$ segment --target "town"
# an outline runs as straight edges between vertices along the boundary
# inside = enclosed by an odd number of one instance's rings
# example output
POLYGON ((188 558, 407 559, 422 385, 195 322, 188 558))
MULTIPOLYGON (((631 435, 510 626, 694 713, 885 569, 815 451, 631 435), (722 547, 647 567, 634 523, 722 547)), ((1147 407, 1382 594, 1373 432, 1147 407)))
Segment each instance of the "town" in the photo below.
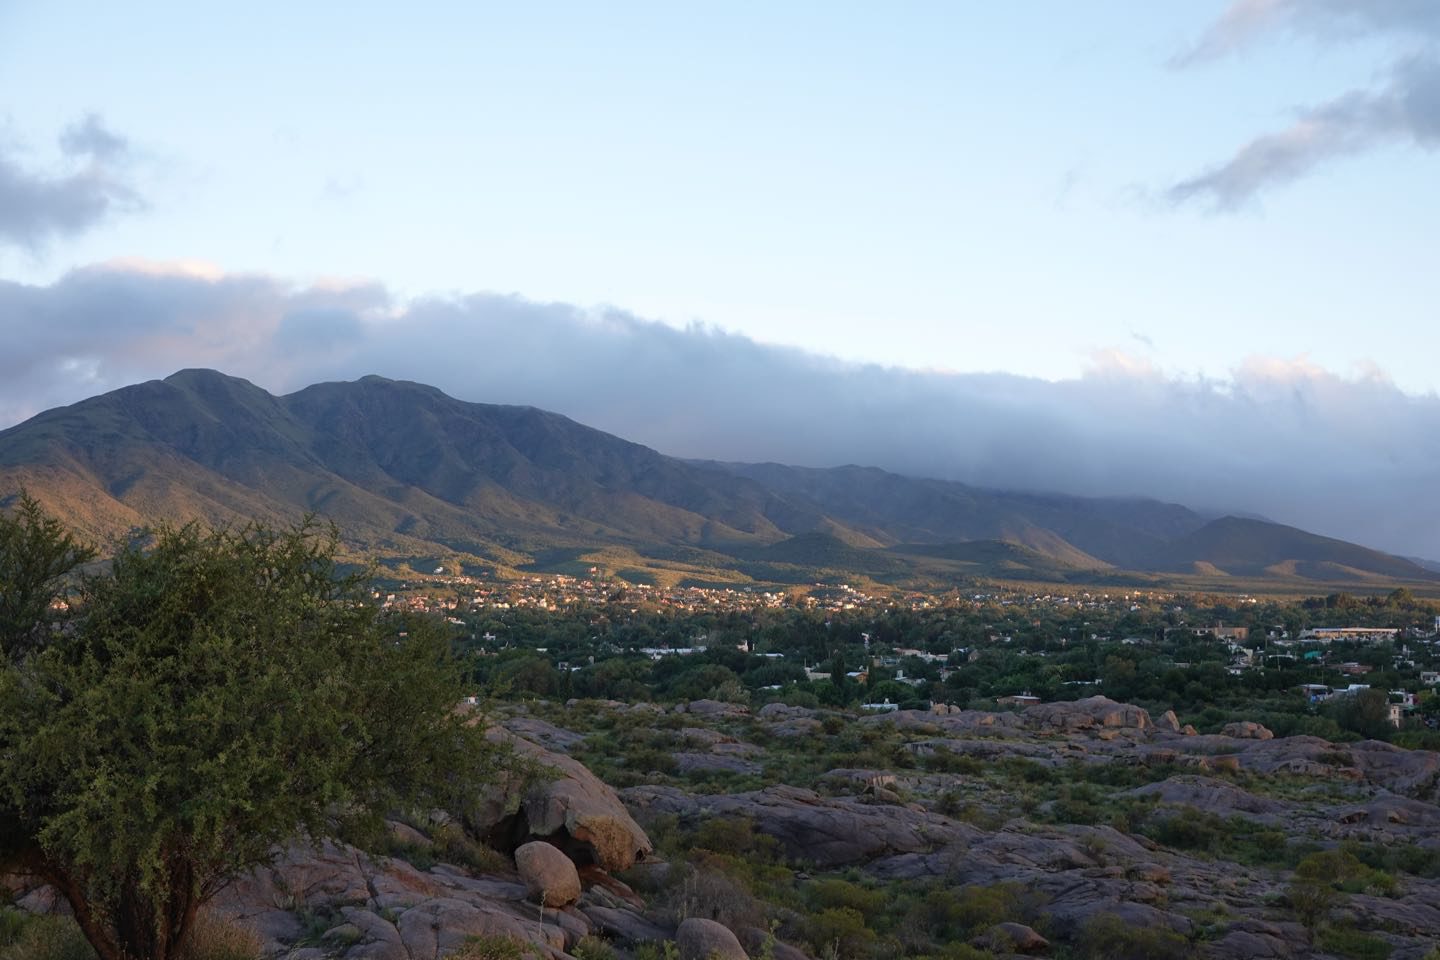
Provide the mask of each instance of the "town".
POLYGON ((1019 707, 1098 694, 1178 713, 1203 731, 1258 712, 1281 733, 1399 738, 1413 746, 1435 742, 1440 718, 1440 606, 1401 589, 1368 598, 1341 594, 1295 599, 1128 590, 1061 592, 999 583, 935 594, 858 588, 842 583, 766 588, 634 585, 594 570, 586 577, 534 575, 511 581, 451 573, 442 568, 391 583, 374 598, 387 608, 445 616, 473 661, 476 680, 522 696, 622 699, 712 696, 722 699, 844 705, 879 711, 934 703, 976 708, 1019 707))

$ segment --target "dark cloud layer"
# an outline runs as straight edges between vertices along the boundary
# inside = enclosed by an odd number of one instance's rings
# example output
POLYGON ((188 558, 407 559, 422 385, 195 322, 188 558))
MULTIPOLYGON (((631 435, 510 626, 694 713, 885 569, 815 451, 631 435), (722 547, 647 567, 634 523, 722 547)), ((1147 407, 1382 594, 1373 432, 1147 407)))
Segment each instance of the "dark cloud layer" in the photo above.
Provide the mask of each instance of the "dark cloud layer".
POLYGON ((27 170, 13 157, 0 152, 0 245, 8 244, 36 251, 57 237, 77 234, 97 224, 116 208, 132 207, 139 201, 135 192, 117 171, 116 165, 123 160, 129 147, 125 140, 106 129, 98 117, 92 115, 64 130, 58 141, 63 152, 79 164, 77 168, 64 174, 44 174, 27 170))
POLYGON ((816 465, 859 463, 989 485, 1100 495, 1146 494, 1203 508, 1257 512, 1313 530, 1411 554, 1440 556, 1440 398, 1404 394, 1379 374, 1347 379, 1297 361, 1252 361, 1223 380, 1171 380, 1121 353, 1099 358, 1086 377, 1055 383, 1002 374, 943 374, 854 365, 700 326, 680 330, 627 315, 486 295, 397 306, 380 286, 295 288, 270 278, 128 265, 81 270, 48 287, 0 284, 0 342, 17 345, 0 356, 0 423, 11 423, 45 408, 190 366, 216 367, 277 391, 372 373, 430 383, 466 400, 539 405, 675 455, 816 465))
POLYGON ((1333 42, 1381 34, 1400 40, 1402 49, 1381 83, 1372 88, 1350 90, 1317 105, 1302 109, 1289 126, 1254 138, 1222 164, 1174 185, 1166 192, 1171 202, 1201 201, 1220 211, 1243 207, 1267 189, 1297 180, 1330 160, 1396 143, 1432 150, 1440 146, 1440 5, 1432 0, 1236 0, 1195 46, 1176 61, 1184 67, 1216 59, 1242 48, 1268 32, 1284 30, 1333 42))

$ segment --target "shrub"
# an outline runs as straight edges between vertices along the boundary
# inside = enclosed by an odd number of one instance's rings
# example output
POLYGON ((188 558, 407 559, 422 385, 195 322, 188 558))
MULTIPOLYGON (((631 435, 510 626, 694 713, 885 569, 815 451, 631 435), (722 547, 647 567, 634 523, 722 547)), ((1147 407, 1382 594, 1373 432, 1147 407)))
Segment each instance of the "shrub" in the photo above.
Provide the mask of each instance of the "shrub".
POLYGON ((867 927, 859 911, 845 906, 823 910, 807 919, 805 923, 808 939, 817 953, 833 955, 842 959, 862 957, 877 938, 875 932, 867 927))
POLYGON ((1316 945, 1323 951, 1358 960, 1387 960, 1391 953, 1393 947, 1382 939, 1351 929, 1332 928, 1324 931, 1316 938, 1316 945))
POLYGON ((570 953, 578 960, 617 960, 616 950, 604 940, 594 936, 587 936, 582 938, 571 948, 570 953))
POLYGON ((1327 916, 1337 901, 1339 895, 1329 884, 1319 880, 1296 877, 1286 888, 1285 898, 1295 915, 1297 920, 1309 930, 1314 931, 1327 916))
POLYGON ((252 929, 219 917, 207 911, 202 911, 191 928, 186 945, 181 955, 181 960, 258 960, 262 956, 263 944, 261 939, 252 929))
POLYGON ((5 932, 14 938, 0 947, 0 960, 96 960, 96 955, 72 918, 61 916, 23 916, 18 920, 12 917, 6 921, 5 932))
POLYGON ((1186 938, 1172 930, 1161 928, 1134 927, 1115 915, 1103 914, 1094 917, 1083 925, 1077 938, 1078 956, 1087 960, 1179 960, 1193 956, 1193 950, 1186 938))
POLYGON ((455 953, 451 954, 452 960, 525 960, 527 953, 522 942, 510 936, 500 935, 470 936, 455 953))
POLYGON ((807 892, 807 897, 817 909, 848 908, 860 913, 868 921, 885 911, 889 899, 883 891, 871 890, 838 878, 821 879, 812 884, 807 892))

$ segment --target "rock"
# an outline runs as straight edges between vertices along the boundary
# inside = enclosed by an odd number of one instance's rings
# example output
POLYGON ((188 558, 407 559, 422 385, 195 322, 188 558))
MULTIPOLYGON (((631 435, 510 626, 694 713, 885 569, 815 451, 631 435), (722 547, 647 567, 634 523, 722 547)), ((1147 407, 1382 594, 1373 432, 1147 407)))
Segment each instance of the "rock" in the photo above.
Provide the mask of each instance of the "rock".
POLYGON ((709 753, 682 752, 674 755, 678 771, 682 773, 701 772, 717 772, 744 775, 760 774, 762 767, 758 763, 735 756, 718 755, 709 753))
POLYGON ((766 732, 776 737, 787 738, 794 738, 812 736, 821 733, 824 728, 821 721, 811 718, 797 718, 793 719, 771 722, 766 728, 766 732))
POLYGON ((769 932, 756 927, 745 927, 736 932, 741 945, 752 957, 769 957, 775 960, 811 960, 804 951, 778 940, 769 932))
POLYGON ((679 732, 680 740, 690 747, 711 747, 721 743, 734 742, 735 738, 717 731, 702 727, 684 727, 679 732))
POLYGON ((430 838, 423 833, 408 824, 399 821, 389 820, 385 824, 392 842, 418 848, 428 848, 432 846, 430 838))
POLYGON ((577 870, 573 861, 552 844, 544 841, 533 841, 521 845, 515 852, 516 867, 532 898, 546 907, 561 907, 576 902, 581 894, 581 886, 577 870))
POLYGON ((683 822, 694 824, 711 817, 752 819, 756 831, 777 839, 787 857, 806 860, 826 869, 906 853, 923 853, 957 840, 970 840, 982 835, 976 828, 932 813, 921 812, 902 806, 869 805, 857 797, 827 798, 807 789, 782 785, 751 792, 726 795, 693 795, 672 787, 640 786, 622 791, 626 801, 640 816, 675 815, 683 822))
POLYGON ((1119 703, 1103 696, 1093 696, 1082 700, 1033 705, 1021 711, 1020 715, 1027 725, 1042 732, 1058 732, 1065 733, 1105 729, 1113 729, 1145 732, 1155 729, 1147 710, 1132 705, 1119 703))
POLYGON ((791 706, 777 702, 772 702, 760 708, 756 715, 760 720, 783 720, 815 717, 818 711, 814 709, 797 706, 791 706))
POLYGON ((548 839, 578 864, 596 863, 608 871, 623 870, 649 855, 654 848, 644 831, 633 820, 614 791, 579 762, 567 756, 556 754, 506 731, 493 727, 488 734, 494 741, 512 746, 519 755, 535 760, 540 775, 527 780, 513 774, 499 778, 478 799, 465 818, 473 831, 499 850, 511 850, 532 839, 548 839))
POLYGON ((733 933, 718 922, 699 918, 688 918, 680 924, 676 934, 676 940, 681 960, 748 960, 748 956, 733 933))
POLYGON ((1161 717, 1158 726, 1162 729, 1172 732, 1179 733, 1182 729, 1177 716, 1173 709, 1166 711, 1161 717))
POLYGON ((1198 730, 1193 725, 1187 724, 1179 731, 1186 736, 1198 736, 1198 730))
POLYGON ((515 717, 503 720, 502 725, 505 729, 545 748, 568 754, 572 748, 584 742, 585 736, 559 727, 546 721, 531 717, 515 717))
POLYGON ((995 952, 1027 954, 1042 954, 1050 948, 1050 942, 1030 927, 1016 922, 1002 922, 991 927, 974 941, 974 945, 995 952))
POLYGON ((582 903, 581 910, 591 921, 594 926, 610 937, 631 943, 641 943, 653 941, 661 941, 669 939, 669 933, 649 920, 630 911, 597 905, 582 903))
POLYGON ((687 713, 696 716, 710 718, 735 717, 745 716, 749 714, 748 708, 742 705, 708 699, 701 699, 684 704, 677 708, 677 712, 687 713))
POLYGON ((1128 791, 1124 795, 1138 797, 1156 796, 1163 803, 1187 806, 1226 817, 1241 814, 1259 815, 1259 822, 1273 822, 1287 810, 1286 804, 1256 795, 1222 781, 1200 776, 1180 775, 1128 791))
POLYGON ((1221 731, 1221 735, 1242 739, 1268 740, 1273 739, 1274 735, 1272 731, 1260 724, 1252 721, 1240 721, 1226 724, 1221 731))

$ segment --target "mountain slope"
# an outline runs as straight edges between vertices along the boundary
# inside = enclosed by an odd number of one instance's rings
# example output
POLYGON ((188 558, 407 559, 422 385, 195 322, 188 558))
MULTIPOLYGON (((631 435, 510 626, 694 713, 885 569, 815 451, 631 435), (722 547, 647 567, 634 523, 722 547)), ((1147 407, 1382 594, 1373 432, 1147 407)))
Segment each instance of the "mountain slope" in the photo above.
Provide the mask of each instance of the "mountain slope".
POLYGON ((156 521, 285 522, 311 511, 335 521, 347 541, 372 553, 423 556, 450 550, 508 567, 542 568, 552 557, 580 567, 587 552, 610 550, 632 557, 687 557, 683 563, 803 583, 808 571, 844 572, 897 582, 908 576, 1037 575, 1050 579, 1079 578, 1119 569, 1350 581, 1440 578, 1408 561, 1260 520, 1227 519, 1211 522, 1184 507, 1145 500, 1108 500, 988 490, 854 466, 829 469, 681 461, 536 408, 465 403, 424 385, 369 376, 356 382, 318 384, 282 397, 214 371, 189 370, 46 412, 0 433, 0 506, 22 486, 92 539, 104 539, 156 521))
POLYGON ((1357 579, 1428 579, 1436 576, 1408 560, 1280 524, 1230 516, 1219 519, 1160 548, 1146 558, 1142 568, 1156 571, 1189 573, 1197 570, 1221 575, 1254 577, 1277 576, 1324 580, 1357 579))

